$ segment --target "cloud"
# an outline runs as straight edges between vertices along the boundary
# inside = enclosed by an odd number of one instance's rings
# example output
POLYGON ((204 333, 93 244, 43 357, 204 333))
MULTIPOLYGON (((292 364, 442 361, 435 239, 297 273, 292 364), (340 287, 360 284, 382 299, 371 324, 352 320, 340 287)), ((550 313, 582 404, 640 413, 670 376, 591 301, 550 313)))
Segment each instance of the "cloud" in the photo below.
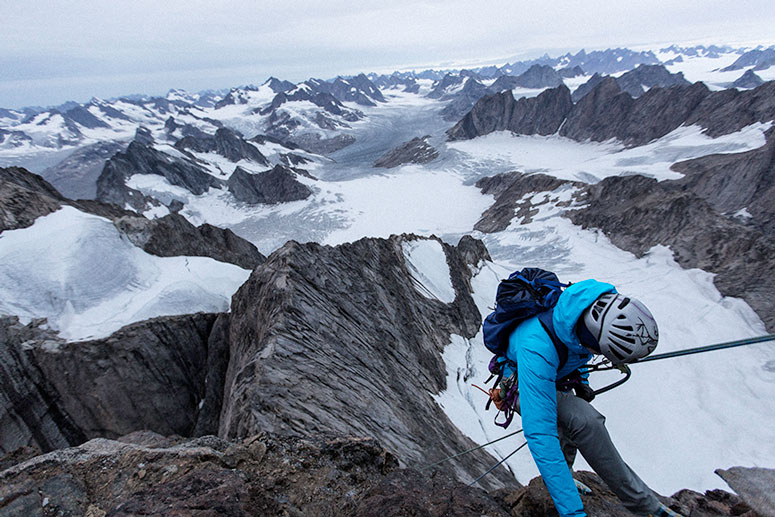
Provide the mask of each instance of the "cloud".
MULTIPOLYGON (((239 82, 254 82, 269 74, 298 80, 311 76, 329 77, 353 72, 449 61, 491 61, 519 55, 530 56, 546 51, 559 51, 697 40, 713 43, 770 38, 775 13, 769 1, 754 0, 743 5, 718 0, 670 2, 663 0, 621 2, 608 0, 591 3, 574 0, 543 1, 397 0, 392 1, 288 0, 283 2, 222 0, 217 2, 198 0, 114 0, 110 2, 45 0, 28 1, 0 1, 0 19, 4 19, 3 52, 0 82, 6 82, 7 93, 9 81, 116 77, 168 76, 170 87, 194 72, 231 78, 239 82)), ((143 90, 143 82, 126 82, 131 91, 143 90)), ((206 77, 199 84, 211 84, 206 77)))

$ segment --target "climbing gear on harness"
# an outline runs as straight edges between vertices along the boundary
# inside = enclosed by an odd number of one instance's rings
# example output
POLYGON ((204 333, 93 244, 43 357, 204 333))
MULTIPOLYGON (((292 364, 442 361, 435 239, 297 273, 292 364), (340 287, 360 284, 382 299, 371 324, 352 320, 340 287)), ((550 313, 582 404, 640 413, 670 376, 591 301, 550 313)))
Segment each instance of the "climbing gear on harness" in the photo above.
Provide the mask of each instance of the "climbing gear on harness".
POLYGON ((447 457, 443 459, 433 463, 425 466, 420 469, 422 471, 433 467, 445 462, 475 451, 483 448, 490 445, 498 442, 522 432, 524 430, 520 429, 516 431, 481 445, 477 446, 456 454, 447 457))
POLYGON ((653 352, 657 345, 659 335, 657 324, 653 316, 646 306, 636 299, 627 297, 620 294, 607 293, 600 296, 583 314, 583 323, 594 338, 598 347, 597 351, 605 356, 615 365, 631 362, 644 357, 653 352))

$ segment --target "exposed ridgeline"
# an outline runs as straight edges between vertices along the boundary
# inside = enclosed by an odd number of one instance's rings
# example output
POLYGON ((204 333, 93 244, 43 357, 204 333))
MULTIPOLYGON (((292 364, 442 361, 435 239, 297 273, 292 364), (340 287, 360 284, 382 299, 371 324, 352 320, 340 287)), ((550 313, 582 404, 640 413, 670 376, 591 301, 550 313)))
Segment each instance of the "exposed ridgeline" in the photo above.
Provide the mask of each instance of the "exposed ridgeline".
POLYGON ((772 121, 775 117, 775 82, 768 82, 752 90, 741 92, 734 89, 712 92, 702 83, 666 88, 654 87, 636 99, 623 91, 615 79, 608 77, 599 82, 590 92, 573 105, 569 90, 563 86, 544 92, 536 98, 522 98, 516 101, 510 91, 482 98, 465 117, 447 132, 449 140, 464 140, 501 130, 508 130, 518 134, 558 134, 579 141, 602 141, 617 139, 629 147, 642 145, 667 134, 682 125, 700 125, 711 138, 734 132, 752 123, 772 121))
MULTIPOLYGON (((290 242, 270 256, 233 297, 230 330, 230 362, 226 378, 219 436, 238 439, 264 430, 303 436, 332 432, 373 436, 407 465, 417 467, 473 445, 450 421, 430 395, 446 389, 446 367, 440 355, 453 334, 469 339, 476 335, 482 319, 470 295, 470 268, 488 256, 482 242, 464 236, 457 248, 436 241, 407 236, 386 239, 364 239, 335 247, 290 242), (416 245, 443 249, 455 296, 449 304, 419 293, 405 250, 416 245)), ((459 479, 469 480, 486 469, 492 458, 483 453, 449 465, 459 479)), ((504 470, 489 481, 495 484, 509 482, 504 470)))
POLYGON ((475 228, 485 232, 502 231, 516 215, 527 222, 535 210, 530 200, 522 198, 528 192, 550 192, 563 185, 571 184, 579 190, 578 198, 584 202, 583 208, 565 213, 576 225, 602 229, 615 245, 641 256, 656 244, 670 246, 677 262, 687 268, 699 268, 714 273, 714 283, 723 295, 739 297, 747 301, 763 320, 769 332, 775 331, 775 278, 771 273, 775 268, 775 184, 775 129, 767 132, 767 144, 759 149, 740 153, 712 155, 677 163, 672 168, 686 175, 681 179, 661 182, 641 176, 609 177, 594 185, 569 182, 540 174, 530 175, 511 173, 482 179, 477 184, 484 192, 495 196, 496 203, 485 212, 475 228))
MULTIPOLYGON (((584 75, 583 70, 579 67, 556 70, 553 67, 541 64, 535 64, 519 75, 500 75, 489 86, 485 86, 486 79, 472 70, 463 70, 458 75, 448 74, 434 83, 432 91, 426 96, 448 102, 447 106, 441 112, 445 120, 454 121, 466 114, 478 100, 485 96, 519 88, 534 89, 555 88, 563 85, 563 78, 584 75)), ((644 87, 667 87, 690 84, 680 72, 675 74, 671 73, 662 65, 641 65, 614 79, 621 88, 635 97, 644 93, 644 87)), ((597 85, 605 77, 595 73, 590 80, 575 90, 572 97, 575 102, 597 85)))
POLYGON ((112 204, 86 200, 73 201, 63 196, 43 178, 24 169, 23 168, 0 168, 0 232, 30 227, 38 217, 50 214, 65 205, 73 206, 79 210, 112 220, 115 226, 134 244, 151 254, 164 257, 175 256, 205 256, 251 269, 266 260, 255 246, 228 230, 205 224, 195 227, 181 216, 173 213, 159 219, 148 219, 136 213, 112 204))
MULTIPOLYGON (((162 317, 126 326, 108 338, 69 344, 36 322, 23 326, 14 317, 1 319, 0 338, 6 345, 1 363, 0 422, 11 431, 0 436, 0 449, 6 452, 27 444, 47 451, 98 437, 114 438, 144 428, 163 434, 194 436, 218 433, 221 437, 241 439, 266 430, 309 438, 324 432, 376 437, 407 466, 422 466, 475 445, 453 425, 432 396, 446 389, 447 370, 441 354, 453 339, 470 339, 476 335, 482 319, 470 294, 471 268, 489 257, 482 243, 466 236, 456 248, 435 240, 405 236, 386 239, 367 239, 335 247, 289 242, 258 267, 232 300, 231 313, 162 317), (436 251, 440 267, 447 267, 455 299, 442 301, 420 291, 408 250, 425 245, 436 251)), ((495 463, 492 457, 481 451, 448 465, 460 480, 469 481, 495 463)), ((515 482, 504 468, 484 483, 492 488, 515 482)))
MULTIPOLYGON (((196 195, 204 194, 211 188, 227 188, 237 201, 253 204, 260 203, 276 203, 305 199, 313 193, 310 189, 296 179, 296 172, 282 165, 277 165, 268 171, 252 174, 237 166, 231 174, 225 172, 223 178, 216 177, 205 170, 188 151, 192 150, 202 152, 215 151, 235 162, 242 159, 251 160, 261 165, 268 163, 263 155, 253 146, 227 129, 219 129, 215 137, 185 137, 175 145, 185 154, 189 154, 187 158, 174 157, 136 140, 130 143, 125 152, 118 153, 107 161, 97 181, 97 200, 142 211, 154 206, 160 206, 163 202, 127 185, 128 180, 136 174, 162 176, 170 184, 181 187, 196 195)), ((164 199, 165 204, 174 212, 175 199, 164 199)))

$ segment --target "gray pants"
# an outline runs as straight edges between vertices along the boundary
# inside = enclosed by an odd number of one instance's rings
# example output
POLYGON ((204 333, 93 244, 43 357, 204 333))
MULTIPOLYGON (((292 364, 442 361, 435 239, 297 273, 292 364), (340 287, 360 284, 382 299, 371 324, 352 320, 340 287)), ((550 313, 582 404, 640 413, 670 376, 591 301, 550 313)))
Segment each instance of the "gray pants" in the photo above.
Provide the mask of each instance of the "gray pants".
POLYGON ((575 396, 572 392, 563 392, 557 391, 558 411, 558 430, 561 446, 567 462, 571 469, 577 449, 587 462, 629 510, 637 514, 646 514, 656 511, 659 507, 659 501, 651 490, 623 460, 612 442, 605 426, 605 418, 588 402, 575 396))

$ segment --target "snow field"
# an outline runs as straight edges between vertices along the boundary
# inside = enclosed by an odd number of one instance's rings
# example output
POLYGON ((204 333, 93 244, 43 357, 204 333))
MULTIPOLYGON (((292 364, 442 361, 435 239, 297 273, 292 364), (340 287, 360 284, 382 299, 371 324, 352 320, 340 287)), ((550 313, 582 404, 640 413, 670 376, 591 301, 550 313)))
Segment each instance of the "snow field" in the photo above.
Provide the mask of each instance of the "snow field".
POLYGON ((402 243, 407 265, 416 289, 428 299, 436 299, 444 303, 453 303, 455 299, 455 293, 446 259, 446 255, 440 242, 435 240, 415 240, 402 243))
POLYGON ((542 136, 515 135, 507 131, 500 131, 470 140, 447 143, 449 148, 466 153, 471 160, 481 163, 500 162, 526 173, 544 173, 563 179, 594 183, 608 176, 639 174, 661 180, 678 179, 683 175, 670 170, 671 165, 679 161, 691 159, 715 153, 743 152, 760 147, 765 144, 764 134, 773 124, 755 123, 735 133, 711 139, 697 126, 682 126, 662 138, 642 146, 628 149, 616 141, 598 142, 578 142, 558 135, 542 136))
POLYGON ((125 239, 109 220, 81 212, 71 207, 64 207, 56 212, 40 218, 29 228, 3 232, 0 236, 0 314, 18 315, 24 322, 34 318, 47 318, 49 326, 70 342, 106 337, 125 325, 158 316, 195 313, 228 311, 231 296, 248 277, 250 272, 231 264, 222 263, 206 257, 158 257, 148 254, 125 239))

